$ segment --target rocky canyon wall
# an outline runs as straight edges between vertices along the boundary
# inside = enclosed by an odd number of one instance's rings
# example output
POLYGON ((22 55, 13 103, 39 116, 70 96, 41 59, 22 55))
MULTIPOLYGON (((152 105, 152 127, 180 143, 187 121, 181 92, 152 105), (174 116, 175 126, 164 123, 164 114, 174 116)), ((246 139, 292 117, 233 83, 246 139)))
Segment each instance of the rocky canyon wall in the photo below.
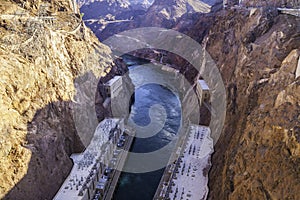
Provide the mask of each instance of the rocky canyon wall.
POLYGON ((218 65, 227 89, 227 113, 225 126, 222 134, 215 148, 215 153, 212 160, 212 169, 209 175, 210 199, 299 199, 300 179, 299 173, 300 155, 300 142, 299 138, 300 114, 300 89, 299 78, 296 78, 296 69, 298 64, 300 40, 299 36, 300 30, 300 19, 293 16, 278 14, 276 10, 262 9, 220 11, 215 17, 210 30, 202 42, 218 65))
POLYGON ((98 87, 92 83, 98 82, 99 78, 108 74, 113 64, 109 48, 99 43, 97 39, 81 22, 79 15, 74 15, 68 1, 43 1, 39 0, 21 1, 10 1, 6 0, 0 2, 0 32, 1 94, 0 102, 1 118, 0 127, 1 131, 0 138, 0 199, 52 199, 72 167, 72 162, 69 157, 72 153, 82 151, 94 130, 90 131, 95 125, 96 115, 94 109, 94 94, 89 94, 98 87), (82 107, 86 107, 81 116, 87 128, 83 128, 85 140, 79 133, 73 118, 74 107, 82 107), (43 16, 55 16, 54 20, 39 17, 42 6, 47 5, 43 11, 43 16), (87 88, 78 91, 81 86, 87 88), (77 83, 85 83, 78 87, 77 83), (93 97, 91 102, 89 97, 93 97))

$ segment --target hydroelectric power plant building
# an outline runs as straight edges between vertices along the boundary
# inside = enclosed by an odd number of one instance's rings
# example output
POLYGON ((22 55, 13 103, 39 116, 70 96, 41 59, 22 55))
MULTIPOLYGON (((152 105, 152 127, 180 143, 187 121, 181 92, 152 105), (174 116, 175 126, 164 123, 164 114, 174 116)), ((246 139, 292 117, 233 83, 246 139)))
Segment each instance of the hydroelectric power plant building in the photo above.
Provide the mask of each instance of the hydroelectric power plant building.
MULTIPOLYGON (((74 163, 73 167, 69 175, 54 198, 56 200, 79 200, 102 199, 111 199, 114 193, 121 171, 116 169, 122 169, 125 163, 129 149, 133 141, 136 132, 130 127, 126 125, 123 118, 106 118, 98 124, 93 137, 89 145, 82 154, 73 154, 71 157, 74 163)), ((116 76, 112 79, 104 84, 105 91, 108 99, 115 98, 119 98, 119 95, 123 88, 122 85, 122 76, 116 76)))
POLYGON ((208 194, 208 186, 207 188, 208 179, 207 174, 210 167, 210 158, 213 151, 213 141, 210 136, 211 131, 209 127, 196 125, 190 125, 185 138, 182 138, 183 143, 179 144, 169 162, 170 163, 166 168, 154 197, 155 200, 173 199, 177 200, 178 199, 193 200, 206 199, 208 194))
POLYGON ((94 136, 91 142, 84 152, 80 154, 74 154, 70 157, 73 159, 74 165, 71 172, 61 187, 54 199, 60 200, 67 199, 78 199, 87 200, 92 199, 97 189, 104 194, 106 186, 108 182, 108 176, 107 172, 116 167, 116 161, 121 152, 122 151, 117 149, 117 143, 121 136, 124 135, 124 121, 120 119, 105 119, 100 123, 96 129, 94 136))
MULTIPOLYGON (((124 124, 124 119, 112 118, 107 118, 100 122, 96 129, 90 144, 83 153, 71 155, 74 165, 69 175, 54 198, 56 200, 69 200, 112 199, 121 171, 125 163, 129 149, 132 144, 135 132, 132 128, 124 124)), ((210 157, 213 150, 213 142, 210 136, 210 127, 189 124, 185 134, 178 142, 162 177, 154 198, 155 199, 179 199, 198 200, 200 196, 204 198, 208 195, 207 181, 208 183, 207 171, 210 167, 210 157)), ((122 76, 116 76, 112 79, 103 85, 108 99, 114 98, 118 98, 120 93, 123 89, 122 76)), ((204 80, 199 80, 196 87, 200 104, 209 103, 210 95, 208 86, 204 80)))

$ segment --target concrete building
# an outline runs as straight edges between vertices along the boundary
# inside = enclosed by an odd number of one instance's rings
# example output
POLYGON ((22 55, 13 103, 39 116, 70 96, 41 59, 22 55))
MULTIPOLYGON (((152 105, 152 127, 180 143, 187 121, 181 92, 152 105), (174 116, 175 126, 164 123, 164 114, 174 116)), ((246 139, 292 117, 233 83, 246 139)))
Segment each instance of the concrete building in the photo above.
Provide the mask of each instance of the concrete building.
POLYGON ((170 199, 170 200, 177 199, 193 200, 206 199, 208 194, 208 170, 211 164, 210 161, 211 154, 213 153, 213 141, 210 135, 210 128, 205 126, 191 125, 188 131, 185 141, 182 145, 177 148, 176 155, 176 161, 167 166, 163 176, 160 182, 159 186, 153 199, 157 200, 170 199), (181 153, 177 153, 178 151, 181 153))
POLYGON ((99 195, 103 194, 106 188, 106 184, 108 183, 108 176, 109 176, 106 172, 106 170, 114 168, 114 162, 112 162, 114 157, 118 156, 118 152, 121 152, 117 148, 116 141, 124 131, 124 119, 104 119, 97 127, 94 136, 91 142, 84 152, 80 154, 73 154, 71 157, 74 163, 72 170, 67 178, 54 198, 56 200, 88 200, 93 198, 96 191, 99 190, 99 195))
POLYGON ((203 102, 210 102, 210 91, 209 87, 205 81, 203 80, 198 80, 197 87, 197 91, 198 97, 200 100, 202 105, 203 102))
POLYGON ((114 78, 110 80, 106 83, 104 84, 105 92, 107 96, 108 97, 113 98, 117 97, 122 90, 123 88, 122 83, 123 85, 122 76, 115 76, 114 78))

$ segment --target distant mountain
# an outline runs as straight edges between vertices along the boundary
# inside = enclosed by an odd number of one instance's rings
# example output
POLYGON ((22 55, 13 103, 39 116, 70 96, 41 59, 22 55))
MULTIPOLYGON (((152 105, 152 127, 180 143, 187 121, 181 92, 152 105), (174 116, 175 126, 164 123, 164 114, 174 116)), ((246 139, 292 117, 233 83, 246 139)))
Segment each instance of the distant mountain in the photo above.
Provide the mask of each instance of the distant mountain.
POLYGON ((209 13, 214 5, 222 3, 222 0, 149 0, 79 0, 80 8, 81 12, 84 13, 84 19, 87 26, 91 28, 101 41, 115 33, 133 28, 153 26, 160 27, 170 28, 174 27, 178 20, 185 15, 195 13, 209 13))
POLYGON ((101 32, 109 25, 114 24, 118 24, 127 23, 136 19, 139 15, 144 15, 146 11, 152 4, 154 0, 77 0, 80 7, 80 11, 84 14, 83 18, 87 26, 91 28, 101 41, 102 40, 101 36, 101 32))
POLYGON ((120 7, 125 8, 132 7, 130 8, 137 9, 146 9, 150 7, 154 1, 155 0, 77 0, 77 1, 80 6, 94 4, 92 3, 99 2, 104 2, 110 5, 118 4, 120 7))
POLYGON ((212 6, 220 2, 222 2, 222 0, 156 0, 148 10, 142 22, 143 26, 147 26, 147 25, 164 27, 169 28, 174 25, 177 20, 184 15, 190 13, 209 13, 211 10, 212 6))

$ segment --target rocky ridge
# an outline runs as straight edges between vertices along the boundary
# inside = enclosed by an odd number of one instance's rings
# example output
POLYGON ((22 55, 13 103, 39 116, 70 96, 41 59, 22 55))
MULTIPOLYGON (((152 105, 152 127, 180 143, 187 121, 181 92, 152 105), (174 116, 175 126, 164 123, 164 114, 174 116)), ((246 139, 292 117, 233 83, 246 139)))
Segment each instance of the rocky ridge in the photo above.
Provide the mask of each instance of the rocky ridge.
POLYGON ((300 186, 299 167, 300 157, 299 153, 300 149, 299 133, 300 119, 299 113, 300 91, 299 78, 295 78, 299 58, 300 34, 300 19, 289 15, 279 15, 275 9, 254 8, 256 9, 235 9, 219 12, 216 16, 209 32, 202 42, 219 67, 225 84, 227 88, 227 115, 224 130, 215 148, 215 154, 212 160, 212 169, 210 173, 210 199, 298 199, 300 186))

